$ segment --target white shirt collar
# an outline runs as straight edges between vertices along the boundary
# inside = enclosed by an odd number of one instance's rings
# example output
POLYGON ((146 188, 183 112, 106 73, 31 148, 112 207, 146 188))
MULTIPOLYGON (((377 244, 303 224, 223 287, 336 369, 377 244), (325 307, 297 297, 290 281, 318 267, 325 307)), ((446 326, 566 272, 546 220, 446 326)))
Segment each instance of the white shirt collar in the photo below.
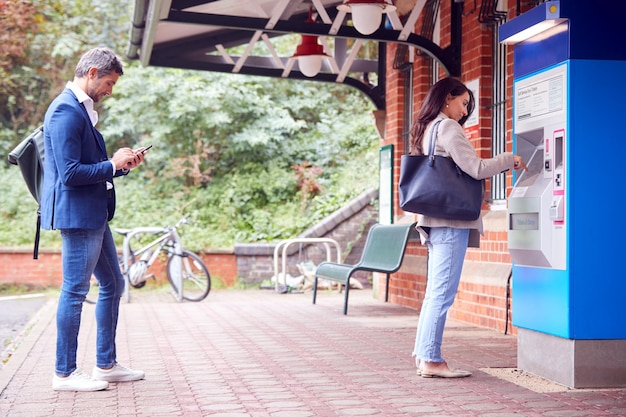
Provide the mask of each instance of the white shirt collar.
POLYGON ((76 96, 79 102, 83 104, 89 116, 91 122, 93 126, 96 126, 98 119, 98 113, 94 109, 94 104, 93 99, 86 94, 81 88, 71 81, 67 81, 66 88, 70 89, 76 96))

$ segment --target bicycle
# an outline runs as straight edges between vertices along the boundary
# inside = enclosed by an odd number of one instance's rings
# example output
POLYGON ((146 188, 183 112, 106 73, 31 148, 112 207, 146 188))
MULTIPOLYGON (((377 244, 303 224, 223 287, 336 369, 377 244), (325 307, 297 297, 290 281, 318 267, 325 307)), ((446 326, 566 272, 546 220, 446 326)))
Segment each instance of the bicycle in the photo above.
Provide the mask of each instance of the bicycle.
MULTIPOLYGON (((141 289, 149 278, 153 278, 155 274, 147 274, 148 270, 162 252, 167 254, 166 273, 175 298, 180 302, 184 300, 196 302, 201 301, 207 297, 211 288, 211 281, 208 269, 201 258, 196 254, 184 248, 178 229, 182 224, 187 224, 189 215, 185 215, 174 226, 158 227, 138 227, 130 229, 117 228, 112 231, 124 236, 122 252, 119 258, 120 268, 125 280, 125 287, 124 294, 126 301, 130 301, 130 287, 141 289), (146 235, 159 235, 154 239, 135 251, 131 246, 131 241, 136 245, 140 238, 146 235)), ((92 303, 96 303, 91 289, 86 301, 92 303)), ((92 290, 97 291, 97 283, 92 290)))

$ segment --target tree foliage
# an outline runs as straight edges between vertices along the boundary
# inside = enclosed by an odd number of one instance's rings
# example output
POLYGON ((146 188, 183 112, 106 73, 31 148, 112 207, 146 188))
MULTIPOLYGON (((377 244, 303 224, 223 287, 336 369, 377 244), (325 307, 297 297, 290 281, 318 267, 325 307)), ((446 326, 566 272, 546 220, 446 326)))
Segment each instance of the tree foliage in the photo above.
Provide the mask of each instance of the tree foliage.
POLYGON ((52 98, 61 91, 66 81, 72 78, 75 65, 80 54, 90 47, 105 46, 118 50, 125 46, 131 12, 130 7, 119 7, 119 3, 114 1, 95 2, 87 0, 18 0, 0 1, 0 151, 4 154, 26 134, 42 122, 44 113, 52 98))
MULTIPOLYGON (((117 180, 118 206, 113 226, 124 227, 173 224, 184 213, 192 213, 195 222, 185 230, 193 249, 293 237, 341 206, 367 188, 377 184, 377 139, 371 118, 372 105, 360 92, 341 85, 150 67, 145 68, 136 63, 128 63, 111 96, 99 106, 100 119, 98 127, 103 133, 111 153, 121 146, 135 147, 153 145, 144 164, 126 177, 117 180)), ((81 52, 94 46, 107 46, 120 51, 126 46, 131 7, 124 10, 114 1, 93 2, 85 0, 25 0, 7 3, 0 1, 4 41, 0 48, 1 81, 0 148, 4 154, 41 121, 49 102, 73 76, 73 69, 81 52)), ((0 245, 29 245, 34 235, 34 204, 19 176, 19 170, 5 165, 0 171, 0 245)), ((57 234, 43 233, 42 245, 58 246, 57 234)))
MULTIPOLYGON (((153 145, 141 170, 124 179, 124 185, 134 189, 133 183, 139 175, 143 190, 131 193, 153 192, 152 198, 193 211, 203 226, 215 231, 211 238, 218 245, 293 237, 376 182, 376 163, 369 163, 366 169, 355 165, 367 155, 372 158, 377 148, 377 139, 370 116, 372 105, 357 91, 341 85, 294 82, 277 79, 149 67, 131 66, 117 83, 114 95, 105 101, 106 115, 101 128, 111 147, 153 145), (347 167, 368 177, 351 180, 349 187, 343 187, 344 179, 335 175, 347 167)), ((142 208, 126 211, 125 201, 120 201, 120 211, 130 219, 142 208)))

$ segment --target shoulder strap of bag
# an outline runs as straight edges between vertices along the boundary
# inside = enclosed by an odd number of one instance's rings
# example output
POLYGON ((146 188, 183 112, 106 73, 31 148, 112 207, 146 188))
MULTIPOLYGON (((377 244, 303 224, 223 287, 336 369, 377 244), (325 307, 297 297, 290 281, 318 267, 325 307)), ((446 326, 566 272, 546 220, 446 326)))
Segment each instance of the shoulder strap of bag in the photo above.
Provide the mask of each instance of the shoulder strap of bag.
POLYGON ((429 158, 435 157, 434 156, 434 151, 435 153, 437 134, 438 128, 442 120, 443 119, 438 119, 435 123, 430 133, 429 148, 428 154, 429 158))

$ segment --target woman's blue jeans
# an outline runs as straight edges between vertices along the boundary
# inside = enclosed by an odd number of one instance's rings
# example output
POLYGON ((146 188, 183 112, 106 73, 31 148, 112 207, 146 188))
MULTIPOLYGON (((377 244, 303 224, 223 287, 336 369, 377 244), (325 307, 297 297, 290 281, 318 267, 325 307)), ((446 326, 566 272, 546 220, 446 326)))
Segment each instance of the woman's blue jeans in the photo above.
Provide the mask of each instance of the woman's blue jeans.
POLYGON ((93 273, 99 284, 99 295, 96 307, 97 336, 96 341, 96 365, 101 368, 108 368, 116 364, 116 349, 115 342, 120 300, 125 284, 119 266, 116 248, 108 223, 105 223, 102 228, 96 230, 80 229, 61 229, 62 243, 62 262, 63 278, 57 311, 57 339, 55 372, 60 376, 67 376, 77 369, 76 361, 78 344, 78 337, 83 303, 89 290, 90 280, 93 273))
POLYGON ((428 263, 428 273, 426 291, 419 318, 414 350, 412 355, 416 357, 417 364, 420 360, 428 362, 444 362, 441 353, 442 338, 448 310, 453 303, 458 289, 465 255, 467 249, 469 234, 469 229, 457 229, 445 227, 432 227, 426 243, 429 252, 428 263))

